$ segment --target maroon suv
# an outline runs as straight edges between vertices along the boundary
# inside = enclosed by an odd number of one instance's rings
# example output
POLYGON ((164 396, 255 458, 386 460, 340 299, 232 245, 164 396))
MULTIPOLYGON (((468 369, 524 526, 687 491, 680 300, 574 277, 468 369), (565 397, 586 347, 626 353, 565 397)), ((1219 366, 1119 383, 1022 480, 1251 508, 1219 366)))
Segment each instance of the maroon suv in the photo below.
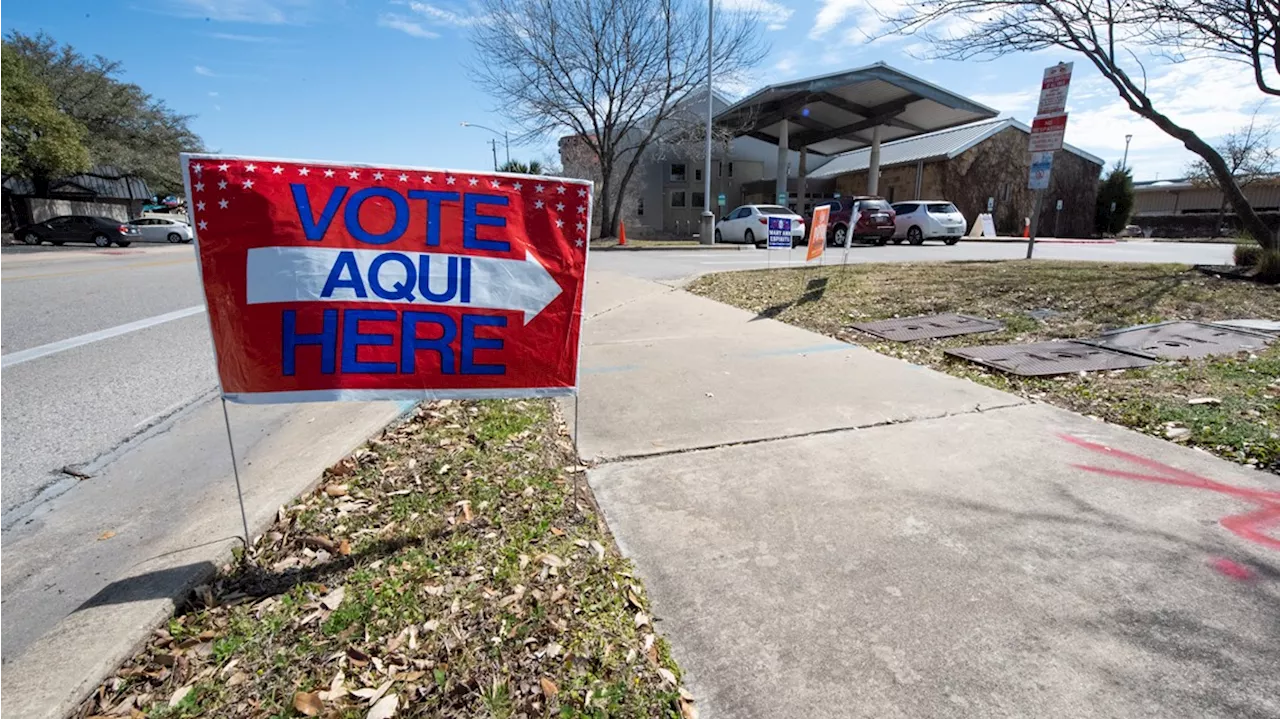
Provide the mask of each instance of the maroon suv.
MULTIPOLYGON (((885 245, 895 234, 895 213, 890 204, 883 198, 871 196, 855 196, 820 202, 817 206, 827 205, 831 207, 827 228, 827 241, 829 245, 843 246, 852 226, 852 237, 854 241, 873 242, 878 245, 885 245)), ((805 219, 811 226, 812 215, 805 219)))

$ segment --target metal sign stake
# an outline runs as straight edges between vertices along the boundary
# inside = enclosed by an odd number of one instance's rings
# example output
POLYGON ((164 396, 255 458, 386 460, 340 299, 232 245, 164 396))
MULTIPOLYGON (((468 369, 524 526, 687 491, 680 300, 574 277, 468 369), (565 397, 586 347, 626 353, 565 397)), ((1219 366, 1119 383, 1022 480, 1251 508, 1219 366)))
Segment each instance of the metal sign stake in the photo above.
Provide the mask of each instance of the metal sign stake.
POLYGON ((242 520, 242 525, 244 533, 245 553, 244 559, 247 561, 250 545, 250 535, 241 482, 238 472, 238 464, 235 453, 226 399, 221 397, 221 401, 234 475, 238 502, 242 520))

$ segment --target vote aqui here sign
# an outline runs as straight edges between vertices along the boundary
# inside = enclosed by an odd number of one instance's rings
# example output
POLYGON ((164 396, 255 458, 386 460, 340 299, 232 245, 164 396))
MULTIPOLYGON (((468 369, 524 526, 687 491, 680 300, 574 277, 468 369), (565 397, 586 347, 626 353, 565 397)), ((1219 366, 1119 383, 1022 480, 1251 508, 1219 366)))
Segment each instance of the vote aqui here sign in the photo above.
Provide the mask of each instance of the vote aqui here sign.
POLYGON ((552 396, 576 392, 580 327, 592 194, 592 183, 566 178, 185 154, 182 162, 223 393, 228 400, 250 403, 311 401, 552 396))

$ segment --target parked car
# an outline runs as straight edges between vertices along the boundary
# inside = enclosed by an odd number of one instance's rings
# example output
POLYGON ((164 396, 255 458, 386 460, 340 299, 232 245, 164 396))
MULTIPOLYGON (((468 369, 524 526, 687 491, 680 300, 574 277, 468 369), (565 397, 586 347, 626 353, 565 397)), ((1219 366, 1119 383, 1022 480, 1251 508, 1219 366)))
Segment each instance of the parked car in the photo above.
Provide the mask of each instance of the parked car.
POLYGON ((121 247, 128 247, 132 241, 140 240, 140 232, 137 228, 109 217, 72 215, 55 217, 44 221, 23 226, 16 229, 13 236, 28 245, 37 245, 47 241, 55 245, 62 245, 69 242, 78 242, 91 243, 104 249, 114 243, 121 247))
POLYGON ((911 245, 922 245, 926 239, 941 239, 948 245, 954 245, 964 236, 967 220, 951 202, 938 200, 921 200, 897 203, 892 206, 896 214, 894 240, 899 245, 905 238, 911 245))
POLYGON ((1124 227, 1116 236, 1121 238, 1132 237, 1144 237, 1144 232, 1140 226, 1131 224, 1124 227))
POLYGON ((138 229, 141 235, 140 239, 144 241, 179 243, 188 243, 192 241, 193 235, 192 229, 187 223, 174 219, 155 217, 142 217, 131 220, 128 224, 138 229))
POLYGON ((853 241, 869 241, 879 245, 885 245, 894 233, 894 211, 887 201, 880 197, 868 196, 856 196, 820 202, 816 206, 825 205, 831 207, 828 221, 827 244, 842 247, 851 233, 853 241))
POLYGON ((750 244, 765 243, 768 237, 768 222, 770 217, 782 217, 792 220, 791 235, 793 247, 805 244, 805 219, 790 209, 776 205, 745 205, 737 208, 716 224, 715 235, 715 242, 742 242, 750 244))

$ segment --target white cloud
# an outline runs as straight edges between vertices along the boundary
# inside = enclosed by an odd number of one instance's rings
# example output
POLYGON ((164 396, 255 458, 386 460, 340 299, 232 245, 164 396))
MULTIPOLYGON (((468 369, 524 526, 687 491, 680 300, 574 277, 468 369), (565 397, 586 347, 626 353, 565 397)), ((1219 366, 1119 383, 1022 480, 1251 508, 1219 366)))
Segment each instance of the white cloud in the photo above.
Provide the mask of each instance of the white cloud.
POLYGON ((794 13, 794 9, 773 0, 721 0, 718 4, 719 9, 732 13, 755 13, 768 31, 784 30, 794 13))
POLYGON ((399 30, 411 36, 428 39, 432 39, 440 37, 438 33, 428 30, 418 23, 398 15, 385 13, 379 16, 378 23, 379 26, 399 30))
POLYGON ((433 24, 457 27, 469 27, 482 21, 483 17, 428 3, 415 1, 408 3, 409 8, 414 12, 424 17, 433 24))
POLYGON ((196 74, 208 77, 215 77, 218 75, 216 73, 207 67, 202 65, 195 65, 193 70, 196 74))
MULTIPOLYGON (((289 22, 286 13, 274 3, 263 0, 177 0, 173 9, 177 14, 188 17, 198 17, 218 21, 276 24, 289 22)), ((288 4, 296 5, 305 4, 295 1, 288 4)))
POLYGON ((1033 90, 1017 91, 991 93, 978 93, 969 95, 970 99, 1008 115, 1027 115, 1034 112, 1038 97, 1037 91, 1033 90))
POLYGON ((213 97, 218 97, 219 93, 215 91, 210 91, 209 93, 208 91, 208 96, 213 97))
POLYGON ((882 28, 881 14, 891 16, 898 14, 912 4, 909 0, 884 0, 874 3, 864 0, 820 0, 821 5, 809 34, 810 38, 819 38, 831 31, 838 28, 861 42, 882 28))
POLYGON ((209 34, 213 38, 238 42, 255 43, 263 43, 278 42, 279 38, 266 36, 225 33, 218 32, 209 34))

